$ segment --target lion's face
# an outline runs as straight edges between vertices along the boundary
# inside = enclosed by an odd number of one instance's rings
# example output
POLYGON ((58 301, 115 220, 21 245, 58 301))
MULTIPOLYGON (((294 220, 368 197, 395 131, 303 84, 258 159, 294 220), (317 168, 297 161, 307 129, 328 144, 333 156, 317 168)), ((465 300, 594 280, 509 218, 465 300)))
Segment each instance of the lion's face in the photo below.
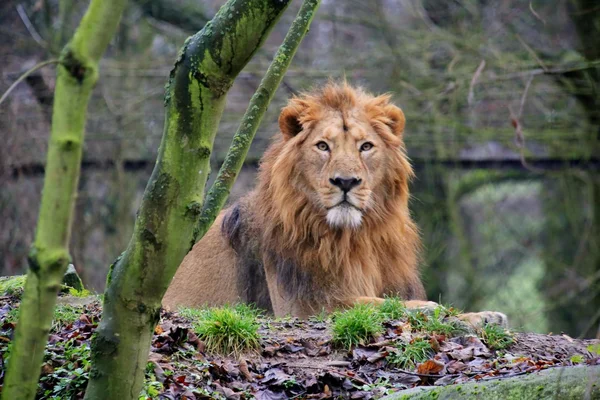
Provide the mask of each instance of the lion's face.
POLYGON ((363 215, 373 206, 374 198, 373 190, 382 182, 386 160, 386 145, 368 122, 365 116, 357 112, 344 116, 339 112, 329 110, 314 126, 300 147, 301 155, 299 169, 302 173, 304 182, 309 186, 312 201, 326 212, 327 223, 334 227, 357 227, 361 224, 363 215))
POLYGON ((328 100, 326 91, 317 104, 309 99, 293 99, 282 112, 280 119, 280 127, 288 146, 294 146, 295 172, 299 176, 291 182, 302 193, 307 196, 313 207, 318 209, 332 228, 358 228, 362 223, 365 215, 375 209, 393 189, 387 187, 396 178, 390 179, 390 174, 398 174, 398 168, 408 168, 403 177, 412 172, 400 147, 402 142, 400 138, 404 127, 404 116, 400 109, 388 103, 389 96, 373 97, 362 93, 346 92, 338 90, 334 93, 339 97, 328 100))

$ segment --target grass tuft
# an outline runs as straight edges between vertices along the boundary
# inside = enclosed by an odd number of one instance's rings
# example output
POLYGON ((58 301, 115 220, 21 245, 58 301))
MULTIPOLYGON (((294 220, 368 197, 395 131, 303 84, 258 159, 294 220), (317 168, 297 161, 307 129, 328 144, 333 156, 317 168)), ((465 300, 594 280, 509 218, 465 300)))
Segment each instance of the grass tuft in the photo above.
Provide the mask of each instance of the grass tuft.
POLYGON ((414 369, 418 363, 424 362, 431 358, 435 353, 430 342, 422 338, 416 338, 409 342, 397 342, 396 347, 397 351, 390 353, 386 358, 389 364, 405 369, 414 369))
POLYGON ((53 314, 53 318, 51 330, 55 332, 60 330, 63 327, 73 323, 80 317, 83 312, 83 308, 74 306, 57 304, 54 310, 53 314))
POLYGON ((391 320, 398 320, 407 316, 407 310, 404 304, 403 300, 396 297, 386 297, 384 303, 380 307, 380 311, 386 319, 391 320))
POLYGON ((489 348, 493 350, 500 350, 504 349, 508 347, 514 343, 514 338, 512 334, 507 330, 500 326, 495 324, 485 324, 480 331, 480 337, 489 348))
POLYGON ((408 314, 408 321, 414 329, 420 331, 428 333, 441 334, 448 336, 452 336, 464 332, 464 327, 458 319, 448 317, 454 317, 454 312, 452 310, 440 305, 434 309, 432 315, 421 311, 412 312, 408 314))
POLYGON ((227 355, 234 354, 239 354, 245 351, 258 348, 260 344, 258 332, 259 325, 256 319, 259 314, 258 309, 245 305, 227 306, 220 308, 213 308, 196 312, 188 310, 181 315, 187 314, 192 317, 194 330, 205 344, 207 352, 223 354, 227 355))
POLYGON ((380 310, 372 305, 368 304, 357 304, 354 307, 342 312, 335 313, 332 327, 333 333, 332 341, 339 346, 349 349, 353 346, 367 343, 374 337, 384 332, 382 324, 384 317, 380 310))

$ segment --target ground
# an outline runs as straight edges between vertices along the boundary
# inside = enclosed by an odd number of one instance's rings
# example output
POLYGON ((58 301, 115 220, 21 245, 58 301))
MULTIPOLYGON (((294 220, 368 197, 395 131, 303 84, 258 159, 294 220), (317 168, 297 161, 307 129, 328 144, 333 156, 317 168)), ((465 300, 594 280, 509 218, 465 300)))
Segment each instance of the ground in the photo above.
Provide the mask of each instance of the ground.
MULTIPOLYGON (((214 343, 204 336, 208 312, 187 309, 177 313, 163 312, 153 338, 143 391, 139 398, 190 399, 226 398, 231 399, 347 398, 358 399, 379 398, 414 387, 454 385, 476 382, 480 383, 524 375, 537 371, 563 366, 575 369, 587 366, 600 365, 600 342, 596 340, 576 340, 564 335, 543 335, 527 333, 509 333, 496 329, 480 330, 474 335, 463 326, 454 323, 453 311, 447 309, 431 314, 411 312, 393 308, 374 320, 373 330, 361 337, 356 325, 362 323, 364 315, 380 315, 375 309, 363 308, 353 314, 321 315, 306 321, 291 318, 270 319, 249 308, 230 308, 231 312, 248 315, 257 328, 258 340, 255 350, 242 350, 238 346, 236 354, 225 356, 211 353, 208 348, 214 343), (352 340, 363 343, 351 346, 352 340)), ((90 340, 99 321, 101 310, 100 299, 94 296, 81 298, 68 296, 59 301, 42 371, 38 399, 82 399, 90 368, 90 340)), ((16 321, 16 312, 19 302, 19 290, 11 290, 0 298, 0 354, 2 358, 0 384, 3 380, 6 362, 10 363, 10 340, 16 321)), ((215 326, 224 327, 220 319, 215 326)))

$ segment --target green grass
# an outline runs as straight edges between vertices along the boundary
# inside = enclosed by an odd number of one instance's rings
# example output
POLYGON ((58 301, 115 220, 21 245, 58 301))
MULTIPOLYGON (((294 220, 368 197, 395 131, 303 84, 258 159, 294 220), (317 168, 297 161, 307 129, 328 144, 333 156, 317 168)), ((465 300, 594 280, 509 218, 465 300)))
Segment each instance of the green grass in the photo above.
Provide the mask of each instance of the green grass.
POLYGON ((332 342, 341 347, 349 349, 353 346, 367 343, 374 337, 383 333, 383 322, 385 318, 378 307, 368 304, 357 304, 354 307, 342 312, 335 313, 333 317, 333 325, 332 329, 333 333, 332 342))
POLYGON ((53 318, 51 330, 56 331, 60 330, 64 326, 74 323, 83 313, 83 308, 69 305, 64 305, 58 304, 55 308, 53 314, 53 318))
MULTIPOLYGON (((205 319, 212 309, 210 307, 198 308, 194 308, 182 307, 178 309, 178 314, 183 317, 191 321, 197 321, 205 319)), ((223 307, 231 309, 241 315, 254 318, 258 318, 263 317, 264 311, 258 308, 251 304, 238 303, 240 304, 223 307)))
POLYGON ((396 297, 387 297, 384 302, 379 308, 379 310, 387 320, 398 320, 407 316, 407 310, 402 300, 396 297))
MULTIPOLYGON (((53 312, 53 318, 51 327, 51 331, 55 332, 60 330, 64 326, 74 323, 81 315, 85 311, 80 307, 57 304, 53 312)), ((4 316, 4 322, 9 323, 18 323, 19 311, 19 307, 14 307, 4 316)))
POLYGON ((194 308, 180 307, 178 310, 178 314, 182 317, 183 317, 191 321, 197 321, 205 318, 208 312, 208 308, 194 308))
POLYGON ((495 324, 486 324, 480 329, 479 335, 483 341, 490 349, 495 350, 500 350, 504 349, 508 347, 514 343, 514 339, 512 334, 508 331, 502 327, 495 324))
POLYGON ((314 321, 312 322, 322 323, 326 322, 330 320, 330 315, 325 308, 322 308, 320 312, 310 317, 309 320, 314 321))
POLYGON ((258 333, 259 325, 256 318, 261 314, 259 310, 251 306, 243 305, 235 305, 201 310, 185 309, 180 310, 180 315, 184 316, 192 320, 194 330, 205 344, 207 352, 223 354, 227 355, 232 354, 239 354, 245 351, 258 348, 260 344, 260 339, 258 333))
POLYGON ((386 358, 389 364, 404 369, 414 369, 418 363, 424 362, 431 358, 434 354, 434 351, 429 341, 423 338, 415 338, 410 343, 404 342, 397 342, 396 347, 397 351, 389 354, 387 358, 386 358))
POLYGON ((383 324, 388 321, 405 320, 412 326, 413 330, 429 334, 442 334, 448 336, 464 333, 465 329, 464 324, 454 317, 460 312, 453 308, 440 305, 430 312, 414 310, 407 310, 402 300, 395 297, 388 297, 380 307, 368 304, 359 304, 345 311, 333 313, 333 343, 340 347, 347 348, 368 343, 375 336, 382 333, 384 329, 383 324))
POLYGON ((408 314, 408 321, 415 330, 429 333, 440 334, 451 336, 464 332, 464 328, 460 321, 450 318, 458 314, 453 310, 455 309, 445 307, 440 305, 434 309, 432 315, 421 311, 413 311, 408 314))

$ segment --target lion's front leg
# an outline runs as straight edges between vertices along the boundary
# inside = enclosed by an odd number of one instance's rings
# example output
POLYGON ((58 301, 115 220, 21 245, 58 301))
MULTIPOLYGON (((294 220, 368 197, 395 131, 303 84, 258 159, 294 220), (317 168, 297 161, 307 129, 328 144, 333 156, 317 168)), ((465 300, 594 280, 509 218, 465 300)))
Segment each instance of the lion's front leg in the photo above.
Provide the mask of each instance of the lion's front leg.
MULTIPOLYGON (((508 319, 506 315, 500 312, 488 311, 484 311, 482 312, 464 313, 457 316, 458 319, 468 323, 474 327, 481 327, 486 324, 495 324, 508 329, 508 319)), ((407 309, 428 310, 432 310, 439 306, 439 304, 431 301, 413 300, 402 301, 407 309)), ((356 304, 367 304, 380 305, 385 302, 385 298, 361 296, 354 299, 346 304, 349 306, 356 304)))
MULTIPOLYGON (((434 302, 430 301, 414 300, 407 300, 402 302, 407 309, 432 309, 438 306, 438 304, 434 302)), ((351 301, 349 305, 358 304, 367 304, 380 305, 384 303, 386 299, 378 297, 373 297, 361 296, 356 298, 351 301)))

